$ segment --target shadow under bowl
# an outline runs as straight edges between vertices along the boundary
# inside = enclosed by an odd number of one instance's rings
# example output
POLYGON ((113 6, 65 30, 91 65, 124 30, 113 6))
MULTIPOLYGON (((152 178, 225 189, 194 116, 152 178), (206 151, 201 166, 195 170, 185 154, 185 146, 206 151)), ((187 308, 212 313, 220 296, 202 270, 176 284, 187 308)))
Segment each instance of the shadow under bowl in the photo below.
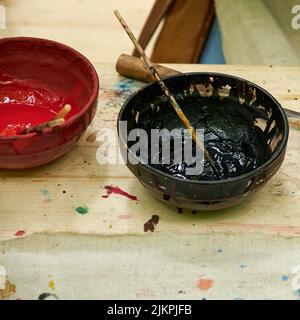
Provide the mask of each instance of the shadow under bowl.
POLYGON ((73 49, 63 44, 54 41, 36 38, 26 37, 18 37, 14 38, 4 38, 0 40, 0 71, 11 76, 16 79, 23 81, 27 80, 42 84, 61 97, 67 97, 76 102, 79 111, 66 121, 65 124, 59 127, 48 129, 41 133, 36 133, 24 135, 8 136, 0 136, 0 168, 5 169, 25 169, 40 166, 50 162, 62 156, 72 148, 85 131, 91 122, 96 112, 99 84, 98 76, 94 68, 88 59, 73 49))
MULTIPOLYGON (((129 146, 128 135, 132 129, 149 129, 149 119, 160 119, 171 130, 173 125, 172 119, 177 117, 174 111, 166 110, 171 108, 157 83, 148 84, 128 99, 121 109, 118 120, 118 125, 121 153, 128 167, 141 183, 146 188, 157 198, 176 207, 200 211, 218 210, 232 206, 244 200, 264 185, 278 170, 284 160, 289 132, 287 117, 278 101, 262 88, 251 82, 231 75, 212 73, 186 73, 165 78, 165 82, 182 107, 186 99, 192 100, 203 101, 209 105, 218 101, 220 110, 226 106, 228 112, 224 114, 227 118, 221 117, 221 123, 226 125, 232 123, 232 127, 237 126, 242 126, 242 121, 238 117, 234 118, 230 113, 231 103, 243 113, 246 109, 249 116, 247 127, 249 132, 256 132, 260 138, 256 136, 249 137, 258 148, 263 147, 268 151, 267 155, 260 164, 254 155, 254 163, 258 163, 250 170, 243 171, 227 178, 215 179, 198 179, 182 178, 140 159, 129 146), (127 129, 123 129, 121 124, 127 121, 127 129)), ((201 112, 194 108, 192 113, 187 106, 184 111, 192 122, 202 116, 201 112)), ((163 128, 152 121, 153 128, 163 128)))

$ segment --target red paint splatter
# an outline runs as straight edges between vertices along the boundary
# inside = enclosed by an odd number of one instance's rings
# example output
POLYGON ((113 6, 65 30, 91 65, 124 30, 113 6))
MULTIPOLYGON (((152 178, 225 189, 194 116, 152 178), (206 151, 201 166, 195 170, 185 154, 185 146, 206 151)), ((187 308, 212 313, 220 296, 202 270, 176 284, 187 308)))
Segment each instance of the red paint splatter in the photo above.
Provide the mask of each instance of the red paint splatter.
POLYGON ((154 232, 155 226, 156 225, 159 223, 159 216, 157 215, 153 215, 151 219, 147 221, 144 225, 144 232, 148 232, 149 231, 154 232))
POLYGON ((122 214, 117 217, 120 219, 126 220, 131 218, 131 215, 129 214, 122 214))
POLYGON ((138 201, 137 197, 126 192, 119 188, 119 187, 111 185, 112 186, 105 186, 104 189, 106 189, 107 194, 102 196, 104 198, 108 198, 111 194, 115 194, 124 196, 134 201, 138 201))
POLYGON ((200 290, 207 291, 213 287, 214 283, 215 282, 211 279, 199 279, 197 283, 197 285, 200 290))
POLYGON ((27 233, 23 230, 20 230, 16 232, 15 235, 17 237, 21 237, 25 235, 27 233))

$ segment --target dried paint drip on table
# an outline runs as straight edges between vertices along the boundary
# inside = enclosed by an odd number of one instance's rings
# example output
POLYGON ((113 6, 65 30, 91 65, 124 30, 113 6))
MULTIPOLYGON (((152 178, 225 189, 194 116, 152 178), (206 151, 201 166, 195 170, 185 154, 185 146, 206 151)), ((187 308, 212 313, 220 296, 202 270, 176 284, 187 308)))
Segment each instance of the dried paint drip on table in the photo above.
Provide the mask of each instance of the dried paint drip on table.
POLYGON ((0 300, 2 299, 6 299, 11 297, 12 296, 16 293, 16 286, 13 284, 8 280, 6 280, 5 287, 4 289, 0 289, 0 300))
POLYGON ((21 237, 25 236, 26 233, 25 230, 18 230, 14 235, 17 237, 21 237))
POLYGON ((126 197, 131 200, 136 201, 138 201, 138 198, 134 195, 132 195, 125 191, 120 188, 121 187, 111 185, 109 186, 105 186, 104 189, 106 190, 106 194, 101 196, 103 197, 101 198, 107 198, 111 195, 115 194, 116 195, 120 195, 126 197))
POLYGON ((213 286, 214 285, 214 281, 211 279, 202 278, 198 280, 197 285, 200 290, 206 291, 210 290, 213 286))
POLYGON ((141 87, 142 87, 143 83, 136 81, 132 79, 122 79, 115 83, 113 87, 114 88, 105 89, 101 88, 100 91, 100 96, 102 97, 103 105, 104 103, 104 108, 107 107, 115 107, 117 103, 117 105, 124 103, 128 97, 141 87))
POLYGON ((86 206, 81 206, 79 207, 78 207, 74 210, 80 215, 84 215, 88 214, 89 210, 90 209, 86 206))
POLYGON ((132 79, 130 79, 124 78, 126 79, 122 79, 116 84, 116 88, 117 92, 124 94, 129 94, 133 92, 135 88, 134 85, 136 81, 132 79))
POLYGON ((144 225, 144 232, 148 232, 149 231, 154 232, 155 228, 155 226, 159 223, 159 219, 160 220, 158 215, 153 215, 144 225))

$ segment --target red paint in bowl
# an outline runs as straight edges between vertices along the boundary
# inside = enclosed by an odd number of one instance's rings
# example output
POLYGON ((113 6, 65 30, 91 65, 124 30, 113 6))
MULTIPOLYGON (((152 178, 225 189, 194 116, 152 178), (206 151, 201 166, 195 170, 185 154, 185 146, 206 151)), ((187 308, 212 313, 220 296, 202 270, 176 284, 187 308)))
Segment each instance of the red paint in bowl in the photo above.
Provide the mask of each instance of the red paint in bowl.
POLYGON ((91 63, 82 55, 68 46, 49 40, 21 37, 23 38, 8 38, 0 40, 0 168, 9 169, 22 169, 36 167, 50 162, 62 156, 73 147, 91 122, 96 112, 99 83, 97 74, 91 63), (53 119, 60 109, 67 103, 72 106, 72 110, 66 118, 66 123, 59 127, 48 129, 42 133, 37 133, 26 135, 19 135, 19 131, 27 127, 53 119))

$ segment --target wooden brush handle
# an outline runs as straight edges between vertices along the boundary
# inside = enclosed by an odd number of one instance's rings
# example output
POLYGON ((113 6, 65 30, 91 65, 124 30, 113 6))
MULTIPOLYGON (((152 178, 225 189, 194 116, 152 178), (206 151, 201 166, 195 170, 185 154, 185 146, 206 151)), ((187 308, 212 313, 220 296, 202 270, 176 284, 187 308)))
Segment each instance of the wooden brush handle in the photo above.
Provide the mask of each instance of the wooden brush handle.
POLYGON ((25 129, 19 133, 22 135, 27 134, 28 134, 36 132, 41 132, 47 129, 57 127, 62 125, 65 123, 65 119, 59 118, 61 119, 55 119, 35 126, 25 129))
MULTIPOLYGON (((143 61, 139 58, 131 56, 132 55, 122 54, 118 59, 116 65, 116 71, 120 74, 124 76, 132 78, 140 81, 149 83, 155 81, 155 79, 147 67, 145 66, 143 61)), ((175 70, 159 65, 155 65, 157 70, 162 77, 164 77, 180 73, 179 71, 175 70)))

